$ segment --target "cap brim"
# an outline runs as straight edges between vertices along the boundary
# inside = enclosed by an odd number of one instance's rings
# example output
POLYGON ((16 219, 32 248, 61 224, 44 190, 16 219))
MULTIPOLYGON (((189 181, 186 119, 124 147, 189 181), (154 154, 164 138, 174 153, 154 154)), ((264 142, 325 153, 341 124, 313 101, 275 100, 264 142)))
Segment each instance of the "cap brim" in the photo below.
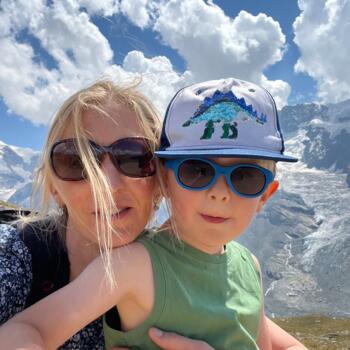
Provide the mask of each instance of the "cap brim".
POLYGON ((160 158, 176 158, 193 156, 194 157, 226 157, 249 158, 255 158, 268 159, 276 161, 292 162, 296 162, 299 160, 297 158, 290 156, 281 154, 274 152, 254 150, 240 149, 228 149, 215 149, 195 150, 197 149, 158 151, 154 153, 160 158))

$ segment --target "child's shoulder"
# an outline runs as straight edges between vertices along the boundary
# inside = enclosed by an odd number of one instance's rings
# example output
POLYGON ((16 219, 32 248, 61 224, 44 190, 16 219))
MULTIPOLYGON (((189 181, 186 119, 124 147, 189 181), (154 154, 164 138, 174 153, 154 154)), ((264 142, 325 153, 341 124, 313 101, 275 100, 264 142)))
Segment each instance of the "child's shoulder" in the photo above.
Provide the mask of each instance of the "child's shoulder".
POLYGON ((226 246, 226 248, 229 252, 229 254, 233 255, 237 258, 239 258, 242 263, 246 263, 249 264, 260 276, 260 267, 259 263, 257 259, 249 249, 243 245, 235 241, 230 241, 226 246))
POLYGON ((237 252, 235 253, 239 252, 243 258, 247 257, 248 255, 251 259, 252 255, 251 251, 248 248, 236 241, 231 241, 226 245, 226 249, 230 249, 232 251, 237 252))

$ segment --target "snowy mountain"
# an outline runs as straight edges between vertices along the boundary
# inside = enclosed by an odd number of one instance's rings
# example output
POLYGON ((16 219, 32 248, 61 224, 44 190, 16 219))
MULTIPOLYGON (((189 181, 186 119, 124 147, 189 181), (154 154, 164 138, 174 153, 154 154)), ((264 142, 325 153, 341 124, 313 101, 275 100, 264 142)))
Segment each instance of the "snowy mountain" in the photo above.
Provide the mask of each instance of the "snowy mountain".
POLYGON ((8 145, 0 141, 0 200, 8 201, 8 202, 25 206, 29 206, 29 198, 31 194, 31 182, 32 184, 34 170, 38 163, 40 152, 25 148, 8 145))
POLYGON ((252 249, 261 262, 265 287, 266 307, 271 315, 324 314, 349 317, 350 313, 350 156, 348 150, 350 146, 350 100, 341 103, 327 106, 312 104, 285 107, 280 113, 280 119, 285 135, 287 153, 299 157, 300 161, 295 164, 278 163, 278 176, 282 190, 271 200, 266 209, 255 221, 247 233, 242 236, 240 240, 252 249))
MULTIPOLYGON (((285 136, 286 153, 299 157, 300 161, 292 164, 282 163, 278 164, 278 178, 280 182, 280 189, 264 210, 256 219, 248 230, 239 240, 250 248, 259 259, 262 267, 265 292, 265 303, 268 314, 278 316, 309 314, 323 314, 350 317, 350 151, 350 100, 331 105, 309 104, 285 107, 280 113, 280 120, 285 136)), ((39 156, 38 152, 20 149, 0 143, 0 199, 26 206, 31 190, 32 175, 39 156)), ((167 215, 163 207, 158 214, 158 222, 163 222, 167 215)))
POLYGON ((350 100, 345 101, 337 104, 327 105, 308 104, 306 105, 290 106, 284 107, 280 113, 281 126, 283 130, 288 133, 288 137, 291 138, 293 134, 297 133, 300 135, 295 141, 303 143, 303 149, 300 153, 301 160, 310 168, 327 169, 334 171, 339 171, 347 175, 346 180, 350 188, 350 157, 348 152, 350 144, 350 100))

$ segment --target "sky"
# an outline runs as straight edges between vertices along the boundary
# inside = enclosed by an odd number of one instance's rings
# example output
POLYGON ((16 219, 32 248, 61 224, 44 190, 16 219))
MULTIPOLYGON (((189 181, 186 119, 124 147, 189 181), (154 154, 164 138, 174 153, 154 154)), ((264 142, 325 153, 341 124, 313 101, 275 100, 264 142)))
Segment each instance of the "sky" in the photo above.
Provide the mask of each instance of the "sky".
POLYGON ((141 75, 143 79, 140 88, 155 104, 161 115, 172 97, 178 89, 196 82, 233 76, 262 85, 270 91, 280 109, 287 105, 315 102, 320 103, 336 103, 350 98, 350 0, 109 0, 0 0, 0 140, 8 144, 40 150, 43 146, 50 122, 58 108, 71 94, 102 77, 109 77, 117 82, 127 82, 141 75))

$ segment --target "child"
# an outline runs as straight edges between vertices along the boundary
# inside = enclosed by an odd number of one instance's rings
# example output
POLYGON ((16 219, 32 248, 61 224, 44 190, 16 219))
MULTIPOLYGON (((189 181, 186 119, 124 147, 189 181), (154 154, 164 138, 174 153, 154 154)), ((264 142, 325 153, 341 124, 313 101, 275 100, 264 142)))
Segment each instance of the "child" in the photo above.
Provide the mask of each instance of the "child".
POLYGON ((114 320, 105 314, 104 327, 107 348, 114 346, 125 346, 135 349, 158 349, 147 336, 148 329, 153 326, 203 340, 216 349, 272 349, 263 306, 263 297, 259 265, 249 251, 233 240, 243 233, 251 221, 278 188, 278 183, 274 178, 276 161, 295 162, 295 158, 284 155, 283 140, 279 126, 275 104, 271 96, 266 90, 245 81, 230 79, 206 82, 188 87, 179 91, 169 105, 163 127, 160 149, 157 153, 164 165, 161 170, 163 187, 171 208, 170 227, 157 234, 146 234, 135 243, 113 250, 112 265, 115 269, 117 286, 112 288, 106 279, 102 262, 99 257, 93 262, 70 284, 14 318, 14 322, 32 325, 39 333, 38 344, 47 349, 54 349, 83 326, 116 305, 121 317, 122 333, 113 329, 114 320))

